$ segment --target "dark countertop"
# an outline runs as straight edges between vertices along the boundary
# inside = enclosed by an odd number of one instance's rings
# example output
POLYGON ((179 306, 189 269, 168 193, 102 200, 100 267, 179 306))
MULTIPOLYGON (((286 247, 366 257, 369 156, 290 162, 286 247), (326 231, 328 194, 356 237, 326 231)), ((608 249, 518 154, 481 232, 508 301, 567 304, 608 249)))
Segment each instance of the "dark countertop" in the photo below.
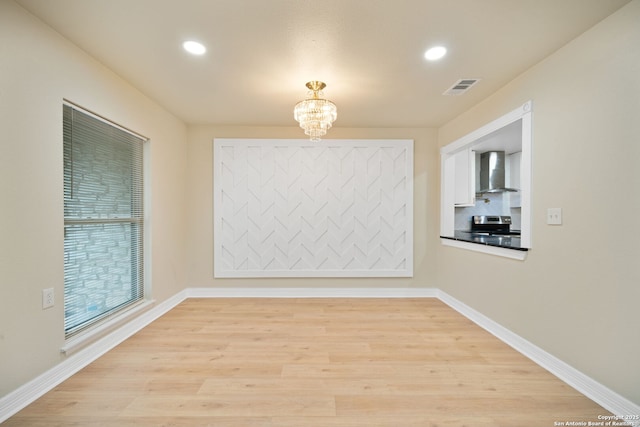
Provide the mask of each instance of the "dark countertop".
POLYGON ((505 248, 523 251, 528 251, 528 248, 521 248, 521 239, 519 235, 509 235, 505 236, 477 234, 466 231, 456 230, 453 236, 439 236, 442 238, 485 245, 505 248))

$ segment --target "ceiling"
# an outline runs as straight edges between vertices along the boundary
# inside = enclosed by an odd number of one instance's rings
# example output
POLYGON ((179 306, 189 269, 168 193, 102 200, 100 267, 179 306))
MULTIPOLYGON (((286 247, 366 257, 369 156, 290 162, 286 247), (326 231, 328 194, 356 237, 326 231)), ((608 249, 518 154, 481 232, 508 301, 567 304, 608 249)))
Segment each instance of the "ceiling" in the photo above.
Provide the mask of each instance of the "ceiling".
POLYGON ((296 126, 293 116, 293 104, 306 97, 305 82, 312 80, 326 81, 325 96, 338 105, 337 127, 438 127, 470 108, 625 4, 628 0, 199 0, 15 0, 22 6, 188 124, 275 126, 296 126), (481 80, 462 96, 442 96, 458 79, 476 78, 481 80), (208 53, 199 57, 188 55, 181 46, 186 39, 194 39, 206 45, 208 53), (438 62, 427 62, 423 56, 425 49, 441 44, 449 50, 447 56, 438 62))

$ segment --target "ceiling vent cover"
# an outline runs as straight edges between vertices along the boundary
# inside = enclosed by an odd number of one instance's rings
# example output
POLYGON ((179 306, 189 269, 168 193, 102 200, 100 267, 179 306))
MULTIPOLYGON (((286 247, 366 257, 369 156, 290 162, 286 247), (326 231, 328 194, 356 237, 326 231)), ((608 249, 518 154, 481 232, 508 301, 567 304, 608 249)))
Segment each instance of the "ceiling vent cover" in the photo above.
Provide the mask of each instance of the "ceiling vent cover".
POLYGON ((443 95, 461 95, 467 91, 481 79, 460 79, 452 86, 443 93, 443 95))

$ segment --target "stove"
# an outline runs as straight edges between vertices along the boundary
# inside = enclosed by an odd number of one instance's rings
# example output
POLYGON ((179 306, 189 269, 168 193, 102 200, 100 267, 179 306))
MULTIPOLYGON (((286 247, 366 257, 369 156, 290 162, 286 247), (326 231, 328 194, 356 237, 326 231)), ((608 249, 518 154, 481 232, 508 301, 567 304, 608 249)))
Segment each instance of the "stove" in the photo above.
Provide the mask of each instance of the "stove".
POLYGON ((510 216, 475 215, 471 217, 471 226, 470 233, 477 235, 504 236, 520 236, 520 230, 511 230, 511 225, 512 221, 510 216))

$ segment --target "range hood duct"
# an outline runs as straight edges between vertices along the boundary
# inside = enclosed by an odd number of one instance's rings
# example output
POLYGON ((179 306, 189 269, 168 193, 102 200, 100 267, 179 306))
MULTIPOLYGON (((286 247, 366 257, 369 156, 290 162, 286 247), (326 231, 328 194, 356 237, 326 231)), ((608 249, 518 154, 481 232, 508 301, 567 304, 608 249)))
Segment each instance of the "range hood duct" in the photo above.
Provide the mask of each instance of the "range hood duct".
POLYGON ((488 151, 490 152, 481 153, 480 164, 480 189, 477 194, 490 193, 514 192, 518 191, 517 189, 507 188, 505 184, 505 151, 488 151))

